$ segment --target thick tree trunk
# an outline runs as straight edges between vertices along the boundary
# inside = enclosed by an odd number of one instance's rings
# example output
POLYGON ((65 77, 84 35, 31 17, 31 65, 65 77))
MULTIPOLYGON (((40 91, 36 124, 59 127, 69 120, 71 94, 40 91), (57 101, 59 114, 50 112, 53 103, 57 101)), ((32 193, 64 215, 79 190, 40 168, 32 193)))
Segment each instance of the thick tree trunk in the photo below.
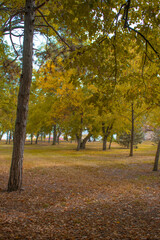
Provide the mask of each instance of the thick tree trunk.
POLYGON ((22 72, 20 80, 20 85, 18 98, 17 111, 17 115, 16 119, 14 136, 13 147, 12 160, 8 185, 8 191, 14 191, 21 190, 22 186, 22 176, 23 162, 23 158, 25 139, 26 126, 28 109, 28 105, 30 92, 30 88, 32 79, 32 67, 33 43, 34 21, 34 10, 35 4, 34 6, 35 1, 33 0, 26 0, 25 9, 24 32, 23 55, 22 72))
POLYGON ((56 123, 53 127, 53 141, 52 145, 56 145, 56 139, 57 135, 56 130, 56 123))
POLYGON ((103 150, 105 151, 107 148, 107 136, 104 136, 103 139, 103 150))
POLYGON ((80 144, 80 149, 85 149, 87 141, 89 140, 92 134, 89 133, 83 140, 80 144))
POLYGON ((153 171, 158 171, 158 166, 160 151, 160 140, 159 140, 156 153, 155 160, 154 164, 153 171))
POLYGON ((130 155, 128 156, 133 156, 133 151, 134 137, 134 111, 133 102, 132 104, 132 125, 131 134, 131 138, 130 151, 130 155))

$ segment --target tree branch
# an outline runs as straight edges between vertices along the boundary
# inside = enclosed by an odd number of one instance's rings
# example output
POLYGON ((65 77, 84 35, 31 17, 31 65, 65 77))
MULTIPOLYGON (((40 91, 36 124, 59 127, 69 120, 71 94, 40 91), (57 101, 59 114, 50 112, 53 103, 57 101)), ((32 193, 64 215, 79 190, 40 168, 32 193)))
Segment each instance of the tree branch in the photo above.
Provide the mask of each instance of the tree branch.
POLYGON ((160 59, 160 55, 155 49, 149 41, 150 40, 147 40, 145 36, 137 30, 129 26, 127 28, 135 32, 141 36, 146 42, 147 44, 148 42, 148 44, 156 54, 159 59, 160 59))
POLYGON ((76 50, 74 49, 76 48, 74 48, 68 44, 64 38, 60 35, 52 25, 48 23, 48 22, 41 11, 38 9, 36 10, 39 12, 46 23, 56 34, 63 43, 72 51, 76 50))
POLYGON ((36 10, 37 10, 46 4, 49 0, 47 0, 38 6, 33 9, 36 10))
POLYGON ((11 28, 11 22, 12 18, 10 18, 10 24, 9 22, 10 26, 9 24, 10 30, 9 34, 10 36, 10 40, 15 53, 17 57, 16 59, 17 59, 19 55, 15 47, 12 39, 11 28))

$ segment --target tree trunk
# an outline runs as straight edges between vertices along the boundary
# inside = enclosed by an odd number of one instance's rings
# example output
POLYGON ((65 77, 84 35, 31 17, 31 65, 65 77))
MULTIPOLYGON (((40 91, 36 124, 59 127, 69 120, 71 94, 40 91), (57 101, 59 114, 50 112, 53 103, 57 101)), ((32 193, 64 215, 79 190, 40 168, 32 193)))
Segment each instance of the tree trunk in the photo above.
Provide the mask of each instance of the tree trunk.
POLYGON ((4 133, 2 132, 1 131, 0 138, 0 142, 2 138, 4 133))
POLYGON ((158 171, 158 165, 160 150, 160 140, 159 140, 156 153, 155 160, 154 164, 153 171, 158 171))
POLYGON ((59 145, 59 140, 61 133, 60 131, 57 135, 57 142, 59 145))
POLYGON ((52 145, 56 145, 56 139, 57 135, 56 130, 56 123, 53 127, 53 141, 52 145))
POLYGON ((9 137, 7 136, 9 136, 9 132, 7 130, 7 134, 6 143, 7 145, 9 137))
POLYGON ((83 111, 81 114, 80 127, 79 133, 76 135, 77 141, 77 149, 75 150, 79 151, 81 146, 82 134, 83 118, 83 111))
POLYGON ((76 150, 79 151, 80 150, 81 140, 81 136, 77 135, 76 136, 77 142, 77 146, 76 150))
POLYGON ((107 148, 107 140, 109 128, 108 126, 106 130, 105 124, 106 123, 102 122, 102 126, 103 140, 103 148, 101 148, 105 151, 107 148))
POLYGON ((9 145, 11 143, 12 135, 11 131, 9 131, 9 145))
POLYGON ((128 156, 133 156, 133 151, 134 137, 134 113, 133 102, 132 105, 132 123, 131 136, 130 150, 130 155, 128 156))
POLYGON ((113 139, 113 134, 110 139, 109 148, 110 150, 111 148, 112 141, 113 139))
POLYGON ((24 34, 23 51, 23 55, 22 72, 20 80, 20 85, 18 97, 17 112, 14 135, 13 146, 12 160, 8 185, 8 191, 15 191, 19 190, 19 192, 22 188, 22 176, 23 162, 23 158, 25 139, 26 126, 28 109, 28 105, 30 92, 30 88, 32 79, 32 66, 33 44, 34 22, 34 14, 35 0, 26 0, 25 8, 24 27, 24 34))
POLYGON ((51 134, 49 133, 48 143, 50 143, 50 138, 51 134))
POLYGON ((36 136, 36 139, 35 144, 39 144, 38 143, 39 131, 36 136))
POLYGON ((65 134, 63 139, 65 139, 63 140, 68 142, 68 136, 69 135, 65 134))
POLYGON ((33 143, 33 133, 31 133, 31 146, 33 143))
POLYGON ((107 138, 106 134, 103 138, 103 150, 105 151, 107 148, 107 138))
POLYGON ((92 134, 89 133, 83 140, 80 144, 80 149, 85 149, 85 148, 87 142, 90 138, 92 134))

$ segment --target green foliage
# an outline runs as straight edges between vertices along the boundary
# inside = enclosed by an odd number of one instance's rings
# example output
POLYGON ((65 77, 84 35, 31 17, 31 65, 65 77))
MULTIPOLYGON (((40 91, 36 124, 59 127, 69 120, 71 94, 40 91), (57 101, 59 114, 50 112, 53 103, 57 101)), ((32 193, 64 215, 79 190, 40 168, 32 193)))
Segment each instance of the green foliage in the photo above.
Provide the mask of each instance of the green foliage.
MULTIPOLYGON (((129 148, 131 141, 131 134, 126 132, 122 132, 121 134, 117 135, 117 143, 128 148, 129 148)), ((144 139, 144 133, 141 129, 137 129, 134 134, 134 143, 132 144, 136 145, 140 143, 142 143, 142 142, 144 139)))

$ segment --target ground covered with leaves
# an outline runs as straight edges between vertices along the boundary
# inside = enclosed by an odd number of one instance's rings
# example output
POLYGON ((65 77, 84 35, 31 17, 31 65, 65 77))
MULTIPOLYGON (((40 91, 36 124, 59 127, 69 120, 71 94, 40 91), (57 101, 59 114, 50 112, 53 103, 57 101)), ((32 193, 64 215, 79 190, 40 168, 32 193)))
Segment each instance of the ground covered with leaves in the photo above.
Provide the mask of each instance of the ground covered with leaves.
POLYGON ((0 144, 0 240, 23 239, 27 240, 31 239, 40 240, 61 240, 96 239, 117 240, 121 239, 126 240, 132 239, 137 240, 160 240, 160 173, 152 171, 156 148, 150 144, 144 144, 135 150, 135 157, 128 157, 128 150, 118 148, 114 144, 112 149, 105 152, 101 151, 101 143, 89 143, 86 150, 76 152, 74 144, 61 143, 59 146, 33 145, 25 145, 23 184, 24 191, 20 192, 6 192, 6 187, 8 179, 11 155, 11 146, 0 144))

